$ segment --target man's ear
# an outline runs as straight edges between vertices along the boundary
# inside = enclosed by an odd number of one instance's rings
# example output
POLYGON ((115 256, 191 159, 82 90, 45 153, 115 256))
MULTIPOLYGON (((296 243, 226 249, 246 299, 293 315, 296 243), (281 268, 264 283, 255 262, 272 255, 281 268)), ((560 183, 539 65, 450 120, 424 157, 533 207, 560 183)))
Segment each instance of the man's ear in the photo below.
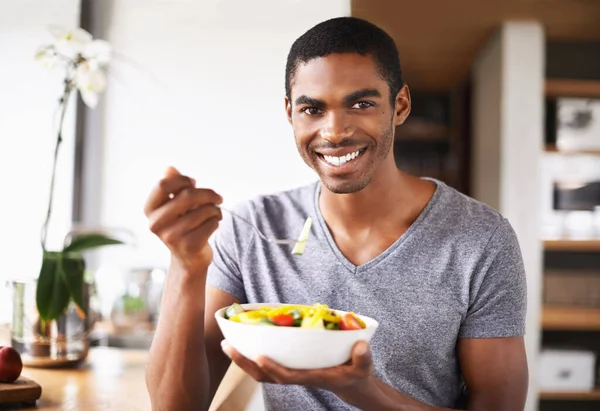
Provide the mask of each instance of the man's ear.
POLYGON ((291 125, 292 123, 292 105, 290 100, 286 95, 285 100, 285 108, 287 116, 288 121, 291 125))
POLYGON ((411 100, 410 91, 406 83, 400 90, 397 95, 395 100, 394 115, 394 125, 398 126, 404 123, 408 117, 411 111, 411 100))

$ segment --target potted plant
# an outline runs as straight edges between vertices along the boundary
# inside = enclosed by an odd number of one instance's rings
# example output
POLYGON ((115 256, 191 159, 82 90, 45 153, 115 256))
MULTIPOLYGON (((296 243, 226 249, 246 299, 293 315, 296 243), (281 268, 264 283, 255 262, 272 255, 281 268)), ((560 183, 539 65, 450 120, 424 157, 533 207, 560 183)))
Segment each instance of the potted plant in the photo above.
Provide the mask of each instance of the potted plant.
POLYGON ((50 44, 41 46, 34 57, 49 68, 59 68, 64 70, 64 86, 59 102, 59 120, 50 185, 48 207, 41 233, 42 260, 39 276, 33 284, 22 282, 13 282, 13 325, 11 333, 12 345, 20 351, 26 364, 42 366, 62 365, 83 359, 87 354, 90 327, 89 314, 90 287, 85 280, 86 271, 83 252, 103 246, 121 244, 120 240, 111 237, 100 231, 89 231, 75 230, 67 234, 62 249, 48 250, 47 235, 52 212, 56 168, 60 146, 63 140, 63 124, 69 103, 78 91, 83 101, 90 108, 96 107, 99 95, 106 87, 105 70, 111 56, 111 48, 107 42, 93 39, 91 34, 80 28, 69 30, 53 26, 49 30, 55 40, 50 44))

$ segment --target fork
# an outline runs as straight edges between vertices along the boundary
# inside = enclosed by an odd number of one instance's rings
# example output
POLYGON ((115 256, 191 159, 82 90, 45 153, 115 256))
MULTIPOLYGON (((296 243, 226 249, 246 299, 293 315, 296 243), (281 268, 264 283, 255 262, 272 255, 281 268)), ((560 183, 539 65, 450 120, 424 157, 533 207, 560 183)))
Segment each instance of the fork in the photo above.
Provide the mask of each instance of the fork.
POLYGON ((218 206, 220 209, 227 212, 233 216, 243 221, 252 227, 261 238, 266 241, 271 243, 285 245, 295 245, 299 243, 299 240, 282 239, 278 239, 267 236, 261 232, 259 228, 255 226, 252 222, 245 218, 219 205, 218 206))

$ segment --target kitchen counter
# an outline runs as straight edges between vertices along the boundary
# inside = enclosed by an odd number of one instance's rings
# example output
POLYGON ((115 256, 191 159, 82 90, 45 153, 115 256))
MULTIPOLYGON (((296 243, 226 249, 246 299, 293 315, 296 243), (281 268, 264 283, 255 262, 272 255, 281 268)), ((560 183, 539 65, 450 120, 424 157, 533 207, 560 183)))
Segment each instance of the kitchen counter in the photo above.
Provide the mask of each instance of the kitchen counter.
MULTIPOLYGON (((90 349, 86 362, 76 368, 54 369, 46 369, 25 367, 21 375, 38 383, 42 388, 42 394, 35 408, 10 408, 0 405, 0 411, 8 410, 65 411, 151 411, 151 406, 145 383, 145 369, 148 356, 148 350, 96 347, 90 349)), ((210 411, 239 411, 244 409, 259 385, 238 367, 232 364, 225 376, 214 398, 210 411)), ((0 325, 0 345, 7 345, 8 337, 8 329, 0 325)))
MULTIPOLYGON (((98 347, 90 350, 87 361, 78 368, 62 369, 52 369, 24 368, 22 375, 38 383, 42 388, 42 394, 35 409, 41 411, 92 411, 109 410, 132 411, 147 411, 151 409, 145 383, 145 368, 148 352, 143 350, 125 350, 112 348, 98 347)), ((30 410, 33 408, 7 408, 11 410, 30 410)), ((0 410, 7 409, 0 406, 0 410)))

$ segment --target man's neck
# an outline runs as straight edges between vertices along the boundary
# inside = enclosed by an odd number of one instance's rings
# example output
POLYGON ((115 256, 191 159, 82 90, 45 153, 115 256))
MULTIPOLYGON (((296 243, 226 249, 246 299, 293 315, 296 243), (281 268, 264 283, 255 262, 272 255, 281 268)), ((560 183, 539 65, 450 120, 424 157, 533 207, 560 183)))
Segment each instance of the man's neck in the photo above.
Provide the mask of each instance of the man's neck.
POLYGON ((367 187, 358 192, 350 194, 335 194, 323 186, 319 203, 322 214, 329 226, 339 228, 349 232, 380 226, 397 227, 411 224, 429 200, 433 191, 430 183, 399 171, 394 165, 377 173, 367 187))

